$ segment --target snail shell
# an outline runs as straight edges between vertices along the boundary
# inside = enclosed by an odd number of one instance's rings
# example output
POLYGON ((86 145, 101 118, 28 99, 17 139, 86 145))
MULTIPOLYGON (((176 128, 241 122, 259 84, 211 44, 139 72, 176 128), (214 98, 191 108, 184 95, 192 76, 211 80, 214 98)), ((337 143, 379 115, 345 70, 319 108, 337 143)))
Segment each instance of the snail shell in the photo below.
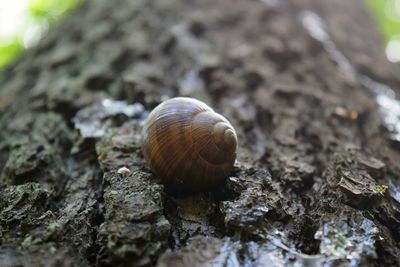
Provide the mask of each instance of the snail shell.
POLYGON ((236 158, 237 140, 236 132, 230 123, 221 115, 215 112, 206 104, 196 99, 184 97, 176 97, 163 102, 150 113, 144 125, 142 135, 142 148, 145 160, 155 174, 169 187, 180 192, 195 192, 210 189, 224 181, 231 171, 236 158))

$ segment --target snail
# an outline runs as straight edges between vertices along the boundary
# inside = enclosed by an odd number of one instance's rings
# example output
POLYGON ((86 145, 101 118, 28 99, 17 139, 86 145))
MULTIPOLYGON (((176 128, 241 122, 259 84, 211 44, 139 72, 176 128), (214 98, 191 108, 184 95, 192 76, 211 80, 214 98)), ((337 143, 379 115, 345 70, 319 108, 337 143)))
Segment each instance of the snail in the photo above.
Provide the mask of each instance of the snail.
POLYGON ((215 112, 206 104, 198 100, 186 97, 177 97, 165 101, 158 105, 149 115, 144 124, 142 132, 142 149, 145 160, 154 174, 168 187, 178 192, 196 192, 209 190, 223 182, 232 170, 236 158, 237 142, 236 132, 227 119, 215 112))

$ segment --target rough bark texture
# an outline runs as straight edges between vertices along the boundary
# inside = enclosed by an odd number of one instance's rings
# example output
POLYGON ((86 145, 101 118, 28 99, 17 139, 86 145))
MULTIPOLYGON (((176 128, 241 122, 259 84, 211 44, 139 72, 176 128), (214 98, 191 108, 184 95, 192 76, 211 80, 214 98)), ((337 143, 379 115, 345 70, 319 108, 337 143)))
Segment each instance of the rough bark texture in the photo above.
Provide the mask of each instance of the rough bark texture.
POLYGON ((39 44, 0 75, 0 266, 375 266, 400 266, 400 155, 396 124, 398 118, 389 104, 396 105, 392 90, 400 89, 399 67, 388 63, 384 57, 379 36, 372 20, 361 1, 338 0, 334 1, 302 0, 283 1, 181 0, 166 1, 88 0, 39 44), (229 119, 237 130, 239 141, 238 157, 234 171, 221 187, 212 192, 188 196, 175 196, 167 192, 145 165, 140 148, 141 123, 151 109, 164 99, 178 95, 189 96, 203 100, 229 119), (117 172, 124 166, 130 171, 117 172))

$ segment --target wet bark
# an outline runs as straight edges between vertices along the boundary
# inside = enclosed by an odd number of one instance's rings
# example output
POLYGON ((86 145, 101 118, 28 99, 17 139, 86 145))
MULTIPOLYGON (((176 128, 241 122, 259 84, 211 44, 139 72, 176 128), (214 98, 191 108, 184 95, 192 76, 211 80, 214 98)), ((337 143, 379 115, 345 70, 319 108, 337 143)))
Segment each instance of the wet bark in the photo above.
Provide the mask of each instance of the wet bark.
POLYGON ((400 106, 394 97, 400 86, 400 67, 386 62, 377 28, 362 1, 272 0, 255 1, 207 0, 100 1, 88 0, 40 43, 0 75, 0 266, 289 266, 298 264, 314 266, 400 266, 400 162, 398 123, 400 106), (231 121, 238 133, 239 147, 235 170, 222 186, 214 191, 185 197, 169 194, 145 165, 140 148, 141 123, 151 109, 166 98, 179 95, 195 97, 206 102, 231 121))

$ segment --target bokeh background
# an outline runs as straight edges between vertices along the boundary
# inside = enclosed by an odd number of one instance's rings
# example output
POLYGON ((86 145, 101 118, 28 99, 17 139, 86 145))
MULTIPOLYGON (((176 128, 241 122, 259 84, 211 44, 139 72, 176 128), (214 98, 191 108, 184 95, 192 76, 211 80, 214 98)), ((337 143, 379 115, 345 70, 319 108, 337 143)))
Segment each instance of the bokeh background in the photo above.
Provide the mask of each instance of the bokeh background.
MULTIPOLYGON (((48 31, 50 27, 61 21, 64 16, 85 0, 0 0, 0 69, 5 67, 17 58, 27 49, 34 46, 48 31)), ((365 0, 371 12, 376 20, 385 42, 384 47, 388 60, 395 62, 400 62, 400 0, 365 0)))
POLYGON ((19 56, 27 49, 33 46, 48 32, 49 28, 53 26, 61 20, 69 12, 80 4, 84 0, 0 0, 0 68, 3 68, 14 60, 19 56))

